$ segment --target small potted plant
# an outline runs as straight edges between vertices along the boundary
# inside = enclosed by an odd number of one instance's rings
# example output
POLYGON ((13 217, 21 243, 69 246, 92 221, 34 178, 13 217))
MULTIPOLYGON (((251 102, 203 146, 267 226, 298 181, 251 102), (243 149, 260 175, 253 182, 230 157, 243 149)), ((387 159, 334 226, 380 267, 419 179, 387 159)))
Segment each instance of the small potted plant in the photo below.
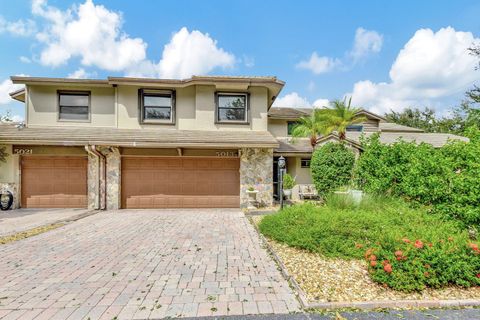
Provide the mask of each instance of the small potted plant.
POLYGON ((247 189, 247 194, 249 198, 249 200, 254 201, 256 201, 256 197, 258 192, 258 190, 254 190, 256 189, 252 186, 249 186, 247 189))
POLYGON ((290 175, 291 174, 286 173, 283 177, 283 191, 284 195, 288 198, 290 198, 292 194, 292 189, 294 188, 295 184, 295 178, 290 175))

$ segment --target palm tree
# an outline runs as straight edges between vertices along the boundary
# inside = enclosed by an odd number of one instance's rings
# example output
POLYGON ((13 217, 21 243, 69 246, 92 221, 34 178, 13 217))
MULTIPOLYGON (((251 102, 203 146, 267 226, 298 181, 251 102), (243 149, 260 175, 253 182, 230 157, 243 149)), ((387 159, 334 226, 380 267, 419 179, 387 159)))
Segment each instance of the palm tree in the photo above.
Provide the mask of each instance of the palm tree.
POLYGON ((346 136, 346 130, 348 126, 366 121, 366 117, 362 116, 358 114, 361 108, 355 108, 351 106, 351 97, 347 104, 346 97, 343 101, 337 100, 331 101, 331 108, 314 109, 311 115, 299 118, 298 123, 294 127, 292 131, 292 138, 306 137, 310 137, 310 143, 313 148, 317 145, 318 138, 323 135, 327 135, 335 131, 338 133, 340 140, 345 140, 346 136))
POLYGON ((298 123, 293 127, 292 131, 292 135, 293 139, 303 137, 310 137, 310 143, 313 148, 316 146, 318 139, 321 135, 327 134, 327 130, 322 119, 325 117, 321 113, 322 110, 318 109, 314 109, 311 115, 302 117, 298 119, 298 123))
POLYGON ((346 130, 348 126, 366 121, 366 117, 362 116, 358 114, 361 108, 356 108, 351 106, 351 102, 352 98, 350 97, 347 104, 346 97, 343 101, 337 100, 331 101, 331 108, 327 108, 319 110, 320 115, 318 117, 319 120, 323 122, 322 125, 326 130, 326 132, 330 133, 336 131, 338 134, 340 140, 345 140, 346 136, 346 130))

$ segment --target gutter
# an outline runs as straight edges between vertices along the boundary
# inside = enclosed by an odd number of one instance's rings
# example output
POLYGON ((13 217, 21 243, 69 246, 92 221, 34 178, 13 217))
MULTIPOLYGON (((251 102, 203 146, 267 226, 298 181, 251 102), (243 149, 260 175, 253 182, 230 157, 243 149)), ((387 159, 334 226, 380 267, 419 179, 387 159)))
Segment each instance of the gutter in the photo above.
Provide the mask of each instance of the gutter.
POLYGON ((99 170, 99 192, 100 190, 99 199, 100 197, 99 204, 99 209, 101 210, 105 210, 106 208, 106 200, 107 196, 106 183, 106 156, 97 150, 95 145, 91 145, 91 151, 98 157, 100 161, 99 170))

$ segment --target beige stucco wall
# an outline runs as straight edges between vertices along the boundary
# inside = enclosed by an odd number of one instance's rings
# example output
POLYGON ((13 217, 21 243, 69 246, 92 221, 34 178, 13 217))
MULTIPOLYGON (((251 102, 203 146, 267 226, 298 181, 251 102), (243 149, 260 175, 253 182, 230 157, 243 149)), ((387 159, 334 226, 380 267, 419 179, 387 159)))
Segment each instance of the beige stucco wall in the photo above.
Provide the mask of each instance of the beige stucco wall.
POLYGON ((295 178, 296 185, 292 190, 292 200, 300 200, 299 191, 299 185, 308 184, 313 184, 311 175, 310 168, 301 168, 301 161, 302 157, 286 157, 287 165, 287 172, 295 178))
MULTIPOLYGON (((311 177, 310 168, 302 168, 301 165, 301 161, 302 157, 293 157, 287 157, 287 172, 294 177, 297 184, 309 184, 313 183, 311 177)), ((306 159, 308 157, 303 157, 304 158, 306 159)))
POLYGON ((139 113, 138 100, 138 91, 141 87, 123 86, 118 86, 118 128, 142 128, 163 129, 167 128, 183 130, 254 130, 263 131, 267 130, 267 106, 268 102, 267 89, 259 87, 251 87, 248 91, 250 94, 250 124, 215 124, 215 96, 216 88, 213 86, 199 85, 185 88, 176 88, 176 120, 174 125, 168 124, 140 124, 138 120, 139 113))
POLYGON ((89 88, 75 87, 39 86, 28 85, 27 90, 26 122, 30 126, 85 126, 108 127, 115 126, 115 117, 114 88, 106 87, 89 88), (57 90, 85 90, 91 92, 90 111, 90 121, 86 122, 74 121, 62 121, 58 119, 58 105, 57 90))
POLYGON ((288 120, 270 119, 268 121, 268 131, 275 137, 287 137, 288 135, 288 120))
POLYGON ((18 162, 18 156, 12 154, 12 145, 0 145, 0 148, 5 148, 5 152, 7 153, 6 160, 6 162, 0 162, 0 183, 15 183, 16 181, 16 177, 15 172, 16 162, 18 162))

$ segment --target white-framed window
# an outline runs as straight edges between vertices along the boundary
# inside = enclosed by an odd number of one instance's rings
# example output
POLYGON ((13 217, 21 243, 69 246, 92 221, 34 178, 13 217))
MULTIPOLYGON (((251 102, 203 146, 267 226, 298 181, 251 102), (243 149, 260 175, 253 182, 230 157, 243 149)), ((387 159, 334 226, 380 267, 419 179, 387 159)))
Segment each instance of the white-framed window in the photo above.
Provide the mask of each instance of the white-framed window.
POLYGON ((168 90, 164 90, 142 89, 140 93, 141 123, 147 123, 174 124, 175 118, 175 95, 173 91, 168 90))
POLYGON ((310 163, 311 159, 301 159, 301 168, 310 168, 310 163))
POLYGON ((216 93, 216 123, 239 123, 243 124, 248 123, 248 94, 244 93, 216 93))
POLYGON ((89 121, 90 117, 90 91, 58 91, 58 119, 61 121, 78 121, 82 122, 89 121))

